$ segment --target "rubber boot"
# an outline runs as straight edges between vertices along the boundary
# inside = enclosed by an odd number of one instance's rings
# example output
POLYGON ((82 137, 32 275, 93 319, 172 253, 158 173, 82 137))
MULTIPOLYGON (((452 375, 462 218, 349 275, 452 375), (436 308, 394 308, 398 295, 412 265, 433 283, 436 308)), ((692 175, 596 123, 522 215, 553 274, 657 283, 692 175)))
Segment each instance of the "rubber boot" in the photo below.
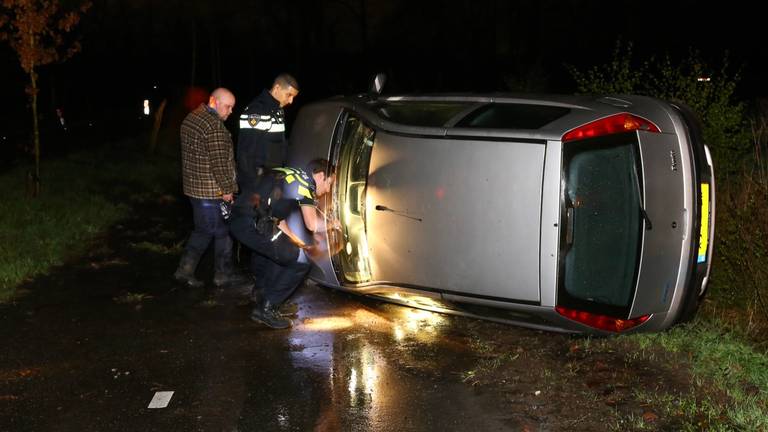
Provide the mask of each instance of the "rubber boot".
POLYGON ((233 255, 231 247, 225 249, 216 251, 217 253, 214 258, 215 264, 215 270, 213 282, 216 287, 227 293, 225 296, 230 296, 246 298, 250 296, 254 286, 254 282, 253 277, 235 269, 233 261, 233 255))
POLYGON ((179 282, 191 288, 199 288, 205 284, 195 277, 194 273, 200 259, 200 256, 185 250, 181 257, 179 265, 174 274, 174 278, 179 282))
POLYGON ((264 300, 251 311, 250 318, 252 321, 259 322, 273 329, 283 329, 291 327, 291 321, 285 318, 281 317, 276 307, 266 300, 264 300))

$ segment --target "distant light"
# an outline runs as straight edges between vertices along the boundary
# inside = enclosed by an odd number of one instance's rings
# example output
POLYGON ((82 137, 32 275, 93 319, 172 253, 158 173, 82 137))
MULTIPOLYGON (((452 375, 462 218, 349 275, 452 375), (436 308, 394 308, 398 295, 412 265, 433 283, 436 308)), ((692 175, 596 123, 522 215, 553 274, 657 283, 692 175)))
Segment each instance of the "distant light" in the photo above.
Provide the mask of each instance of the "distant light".
POLYGON ((153 89, 157 89, 158 87, 159 86, 155 85, 154 84, 153 89))
POLYGON ((145 99, 143 102, 143 112, 145 116, 149 116, 150 114, 150 104, 148 99, 145 99))
POLYGON ((711 80, 711 78, 706 76, 701 76, 703 77, 698 77, 697 80, 699 82, 710 82, 711 80))

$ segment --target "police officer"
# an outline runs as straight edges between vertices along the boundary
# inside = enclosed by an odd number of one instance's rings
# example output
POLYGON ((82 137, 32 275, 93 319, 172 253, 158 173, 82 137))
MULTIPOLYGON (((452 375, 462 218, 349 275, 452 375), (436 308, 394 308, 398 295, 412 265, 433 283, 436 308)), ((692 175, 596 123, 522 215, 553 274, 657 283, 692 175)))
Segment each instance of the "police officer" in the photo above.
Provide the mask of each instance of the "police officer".
POLYGON ((251 250, 251 269, 257 281, 253 296, 256 303, 250 315, 251 319, 277 329, 291 327, 291 322, 279 313, 278 308, 293 292, 303 280, 309 269, 309 264, 298 260, 300 250, 313 247, 302 241, 303 233, 295 233, 285 221, 292 212, 300 212, 304 228, 312 234, 326 230, 316 204, 317 198, 329 192, 335 179, 328 161, 324 159, 315 159, 308 164, 305 171, 297 168, 281 167, 266 171, 258 182, 244 185, 232 208, 230 227, 232 234, 245 246, 251 250), (259 288, 263 293, 258 295, 259 288))
POLYGON ((242 185, 258 181, 258 176, 267 169, 285 165, 287 150, 287 145, 285 139, 285 121, 284 108, 292 103, 299 92, 298 84, 295 78, 289 74, 283 73, 276 77, 270 90, 265 90, 256 98, 247 105, 239 119, 239 126, 237 156, 238 184, 242 185))

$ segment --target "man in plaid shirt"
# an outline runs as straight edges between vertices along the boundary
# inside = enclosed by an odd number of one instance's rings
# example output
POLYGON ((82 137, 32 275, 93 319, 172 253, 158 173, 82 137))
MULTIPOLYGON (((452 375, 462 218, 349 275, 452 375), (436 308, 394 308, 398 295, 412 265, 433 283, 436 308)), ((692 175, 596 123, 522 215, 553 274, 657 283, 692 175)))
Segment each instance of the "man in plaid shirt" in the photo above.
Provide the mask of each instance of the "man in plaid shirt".
POLYGON ((182 124, 180 133, 181 141, 182 170, 184 194, 188 196, 193 210, 194 229, 189 238, 174 277, 185 285, 198 288, 203 286, 203 282, 197 279, 194 274, 200 259, 212 240, 214 244, 214 258, 215 270, 213 282, 217 287, 234 286, 245 289, 252 287, 253 281, 234 270, 232 243, 228 226, 222 215, 220 206, 224 202, 231 203, 237 188, 231 135, 223 123, 232 112, 235 102, 235 96, 226 88, 218 88, 212 92, 207 105, 203 104, 187 115, 182 124))

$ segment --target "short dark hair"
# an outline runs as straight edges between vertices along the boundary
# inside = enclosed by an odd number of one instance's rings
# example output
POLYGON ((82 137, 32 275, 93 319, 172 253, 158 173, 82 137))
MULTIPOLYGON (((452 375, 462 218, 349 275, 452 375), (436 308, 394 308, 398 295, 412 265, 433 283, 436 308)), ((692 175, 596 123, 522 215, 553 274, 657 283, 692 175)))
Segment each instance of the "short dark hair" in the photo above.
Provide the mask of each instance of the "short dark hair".
POLYGON ((335 166, 331 165, 328 159, 322 158, 317 158, 310 161, 305 167, 308 174, 312 175, 316 173, 323 172, 327 176, 333 174, 335 171, 335 166))
POLYGON ((300 91, 297 80, 291 75, 287 73, 281 73, 274 79, 273 86, 278 85, 282 88, 293 87, 296 91, 300 91))

